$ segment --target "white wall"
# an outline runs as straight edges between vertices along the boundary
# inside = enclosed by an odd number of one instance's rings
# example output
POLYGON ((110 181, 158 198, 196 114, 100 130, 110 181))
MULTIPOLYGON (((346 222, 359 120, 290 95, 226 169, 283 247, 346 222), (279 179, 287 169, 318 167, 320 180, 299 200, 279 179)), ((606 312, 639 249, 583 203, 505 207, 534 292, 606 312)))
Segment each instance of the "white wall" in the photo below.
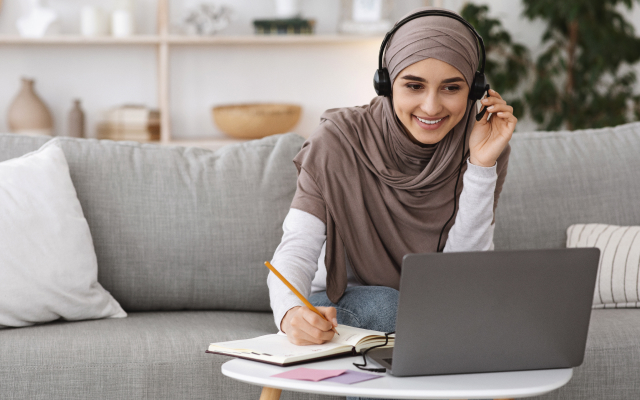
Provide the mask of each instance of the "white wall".
MULTIPOLYGON (((375 96, 371 81, 377 65, 379 40, 354 44, 322 45, 264 45, 184 46, 171 48, 171 88, 172 128, 174 137, 222 136, 211 120, 211 107, 218 104, 260 101, 278 101, 298 103, 303 106, 303 118, 294 130, 306 136, 317 126, 320 114, 328 108, 366 104, 375 96)), ((81 98, 87 115, 89 136, 95 136, 95 125, 104 109, 125 103, 140 103, 157 108, 155 48, 150 46, 35 46, 0 45, 0 131, 8 131, 6 120, 7 110, 20 85, 20 76, 36 78, 36 89, 54 113, 56 133, 66 130, 66 115, 76 97, 81 98)), ((508 0, 476 0, 490 5, 491 15, 499 17, 516 40, 538 52, 543 25, 539 22, 531 22, 520 17, 522 9, 520 1, 508 0)), ((252 30, 251 19, 274 16, 273 2, 266 0, 227 0, 216 2, 228 4, 236 10, 237 18, 223 34, 250 34, 252 30)), ((303 16, 317 19, 317 33, 336 33, 340 10, 340 0, 303 0, 303 16)), ((115 0, 50 0, 49 4, 59 12, 64 33, 77 33, 79 29, 79 10, 83 4, 98 4, 109 10, 115 0)), ((155 0, 136 0, 136 21, 140 33, 155 33, 155 0)), ((21 13, 20 0, 5 0, 0 15, 0 34, 16 34, 15 21, 21 13)), ((172 0, 171 16, 173 25, 179 23, 188 7, 201 2, 193 0, 172 0)), ((419 0, 395 0, 394 20, 426 2, 419 0)), ((630 17, 640 33, 640 7, 636 6, 630 17)), ((459 10, 464 0, 444 0, 444 7, 459 10)), ((517 130, 532 130, 534 125, 524 119, 517 130)))

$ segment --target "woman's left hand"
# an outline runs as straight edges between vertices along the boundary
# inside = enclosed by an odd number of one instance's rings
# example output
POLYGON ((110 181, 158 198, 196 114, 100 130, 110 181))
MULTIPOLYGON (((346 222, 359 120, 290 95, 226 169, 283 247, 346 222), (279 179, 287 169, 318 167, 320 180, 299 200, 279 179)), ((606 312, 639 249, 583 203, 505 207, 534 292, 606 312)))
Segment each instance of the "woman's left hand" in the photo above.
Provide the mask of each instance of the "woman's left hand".
POLYGON ((493 167, 497 159, 508 143, 511 138, 517 122, 517 118, 513 114, 513 108, 506 103, 496 91, 490 89, 489 93, 490 97, 484 98, 481 102, 482 106, 487 107, 486 113, 481 120, 476 122, 470 136, 469 147, 470 145, 470 162, 476 165, 487 167, 493 167), (490 112, 492 116, 490 120, 488 120, 490 112))

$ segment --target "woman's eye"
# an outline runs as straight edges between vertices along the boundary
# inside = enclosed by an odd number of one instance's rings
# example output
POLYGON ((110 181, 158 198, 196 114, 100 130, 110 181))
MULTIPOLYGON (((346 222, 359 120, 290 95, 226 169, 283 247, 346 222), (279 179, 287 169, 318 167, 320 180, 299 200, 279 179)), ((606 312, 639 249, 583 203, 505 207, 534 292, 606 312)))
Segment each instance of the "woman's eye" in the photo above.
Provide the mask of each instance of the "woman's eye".
POLYGON ((449 86, 445 86, 444 89, 445 91, 454 92, 459 90, 461 88, 457 85, 451 85, 449 86))
POLYGON ((407 84, 406 86, 412 90, 415 91, 415 90, 419 90, 421 87, 421 85, 415 84, 407 84))

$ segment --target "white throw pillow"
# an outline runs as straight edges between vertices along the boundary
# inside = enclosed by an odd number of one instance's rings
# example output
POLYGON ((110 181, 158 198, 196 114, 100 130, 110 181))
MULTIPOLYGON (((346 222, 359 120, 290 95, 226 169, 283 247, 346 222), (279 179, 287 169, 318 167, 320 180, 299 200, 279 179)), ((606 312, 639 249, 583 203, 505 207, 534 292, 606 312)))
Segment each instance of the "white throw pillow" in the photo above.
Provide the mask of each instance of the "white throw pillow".
POLYGON ((602 224, 574 224, 567 229, 567 247, 596 247, 600 249, 601 253, 594 297, 593 308, 631 308, 640 307, 640 226, 621 226, 602 224))
POLYGON ((69 168, 63 152, 54 139, 35 151, 18 158, 0 162, 0 328, 26 326, 55 320, 61 318, 69 321, 110 317, 121 318, 127 315, 118 303, 97 281, 97 260, 89 227, 84 215, 69 173, 69 168))

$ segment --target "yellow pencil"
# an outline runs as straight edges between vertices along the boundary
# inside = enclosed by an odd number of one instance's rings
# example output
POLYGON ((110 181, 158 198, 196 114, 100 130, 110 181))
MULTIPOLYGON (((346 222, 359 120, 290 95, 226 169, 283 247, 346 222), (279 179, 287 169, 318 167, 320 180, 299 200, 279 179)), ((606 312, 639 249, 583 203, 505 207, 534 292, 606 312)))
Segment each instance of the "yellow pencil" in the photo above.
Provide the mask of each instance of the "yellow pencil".
MULTIPOLYGON (((290 284, 287 279, 283 276, 267 261, 264 263, 293 293, 311 310, 317 314, 326 321, 328 321, 323 314, 318 311, 303 295, 298 292, 294 286, 290 284)), ((336 329, 332 325, 332 330, 339 335, 336 329)))

